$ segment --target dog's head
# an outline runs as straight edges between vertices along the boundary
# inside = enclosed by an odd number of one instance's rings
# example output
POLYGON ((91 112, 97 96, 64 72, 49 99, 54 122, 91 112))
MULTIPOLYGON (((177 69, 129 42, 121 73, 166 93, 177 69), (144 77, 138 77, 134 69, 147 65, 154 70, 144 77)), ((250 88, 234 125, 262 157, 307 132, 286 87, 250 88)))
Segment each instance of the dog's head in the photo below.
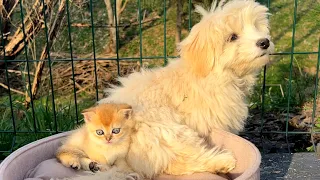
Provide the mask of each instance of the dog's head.
POLYGON ((202 20, 192 28, 188 37, 180 43, 179 48, 181 57, 190 68, 195 75, 204 77, 214 70, 230 70, 240 76, 250 73, 255 72, 265 65, 269 62, 269 55, 273 50, 274 46, 270 39, 269 30, 269 25, 267 17, 269 9, 252 0, 234 0, 227 3, 223 6, 219 6, 213 5, 211 10, 207 11, 200 7, 196 7, 197 11, 203 15, 202 20))

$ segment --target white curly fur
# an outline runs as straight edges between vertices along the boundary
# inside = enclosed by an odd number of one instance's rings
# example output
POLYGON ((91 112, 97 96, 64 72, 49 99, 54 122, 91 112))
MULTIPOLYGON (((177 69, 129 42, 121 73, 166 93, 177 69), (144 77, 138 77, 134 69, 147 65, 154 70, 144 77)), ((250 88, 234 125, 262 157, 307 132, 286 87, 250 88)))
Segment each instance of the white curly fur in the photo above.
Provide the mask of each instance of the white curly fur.
MULTIPOLYGON (((159 173, 174 173, 176 167, 170 165, 170 161, 175 158, 175 152, 187 152, 182 156, 191 156, 193 160, 199 158, 204 164, 209 157, 204 158, 192 156, 194 149, 183 148, 182 143, 177 141, 175 137, 182 135, 176 132, 182 132, 183 139, 193 145, 201 147, 201 141, 197 138, 188 138, 188 134, 196 133, 188 129, 190 127, 204 137, 215 138, 211 132, 213 128, 219 128, 230 132, 237 133, 243 129, 248 113, 246 98, 255 83, 257 74, 261 68, 269 62, 269 55, 273 50, 274 46, 271 40, 269 49, 260 49, 256 44, 259 39, 266 38, 270 40, 267 8, 252 0, 232 0, 224 5, 215 3, 209 11, 197 7, 197 11, 203 15, 202 20, 193 27, 189 35, 179 46, 180 58, 174 60, 165 67, 133 73, 127 77, 118 78, 122 85, 107 90, 109 96, 98 103, 126 103, 132 105, 134 109, 140 109, 147 114, 148 110, 152 109, 157 111, 137 118, 140 122, 136 127, 137 132, 133 139, 134 147, 129 147, 128 160, 135 171, 142 173, 149 177, 159 173), (238 34, 238 39, 230 41, 231 34, 238 34), (162 110, 163 106, 171 110, 162 110)), ((228 160, 230 153, 213 148, 210 159, 217 159, 217 165, 228 160), (226 156, 219 159, 219 153, 226 156)), ((198 166, 188 161, 185 165, 196 167, 198 166)))
POLYGON ((132 131, 130 147, 127 156, 127 162, 135 173, 131 174, 122 172, 115 166, 110 170, 89 176, 72 178, 71 180, 87 180, 109 179, 120 180, 126 178, 130 180, 128 176, 136 175, 134 180, 143 180, 140 178, 146 178, 151 179, 161 174, 178 175, 188 175, 197 172, 226 173, 231 171, 236 166, 236 160, 230 151, 221 149, 217 146, 213 147, 208 146, 204 139, 199 136, 198 133, 193 130, 186 125, 178 123, 181 117, 168 107, 159 107, 153 108, 139 110, 135 109, 131 119, 135 124, 132 131))
POLYGON ((222 150, 218 147, 209 147, 205 140, 198 135, 199 134, 185 125, 178 123, 181 117, 168 107, 158 107, 156 108, 151 108, 139 111, 133 115, 133 120, 136 122, 131 139, 132 140, 127 157, 127 161, 128 163, 134 171, 148 178, 152 178, 160 174, 181 175, 185 175, 192 174, 196 172, 227 173, 235 167, 236 161, 231 152, 227 150, 222 150))
POLYGON ((188 37, 179 44, 180 54, 180 58, 175 60, 165 67, 149 70, 142 70, 142 72, 136 72, 126 77, 118 78, 122 85, 106 90, 109 96, 98 103, 112 102, 127 103, 134 106, 141 106, 145 108, 167 106, 173 109, 183 117, 182 122, 197 131, 203 136, 210 136, 211 128, 218 128, 235 133, 237 133, 243 129, 248 113, 246 98, 255 83, 256 76, 261 68, 269 62, 269 54, 273 51, 274 45, 270 40, 270 46, 266 51, 256 46, 256 42, 262 38, 266 38, 270 39, 267 8, 251 0, 233 0, 222 6, 206 12, 203 8, 199 11, 204 15, 201 21, 193 27, 188 37), (239 37, 236 41, 231 42, 227 41, 232 33, 236 33, 239 37))

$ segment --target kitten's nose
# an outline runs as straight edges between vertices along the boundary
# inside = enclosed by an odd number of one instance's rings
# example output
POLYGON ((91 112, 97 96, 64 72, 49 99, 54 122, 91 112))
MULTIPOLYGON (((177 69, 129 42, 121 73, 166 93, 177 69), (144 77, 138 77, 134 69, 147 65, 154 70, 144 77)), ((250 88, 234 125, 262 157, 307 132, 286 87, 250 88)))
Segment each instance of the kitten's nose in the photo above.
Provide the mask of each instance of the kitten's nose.
POLYGON ((270 43, 269 39, 265 38, 261 39, 259 39, 256 44, 259 48, 263 49, 267 49, 270 45, 270 43))
POLYGON ((107 135, 106 140, 109 142, 112 138, 111 134, 110 136, 108 136, 107 135))

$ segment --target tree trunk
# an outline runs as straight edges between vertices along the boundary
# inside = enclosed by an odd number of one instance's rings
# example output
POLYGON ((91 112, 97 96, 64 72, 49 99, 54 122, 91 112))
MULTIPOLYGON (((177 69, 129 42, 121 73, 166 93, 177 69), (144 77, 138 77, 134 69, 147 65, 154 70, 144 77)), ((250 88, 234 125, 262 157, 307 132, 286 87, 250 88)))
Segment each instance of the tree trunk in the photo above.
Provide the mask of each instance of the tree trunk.
POLYGON ((8 35, 10 33, 11 25, 12 25, 10 19, 11 19, 12 11, 16 6, 18 2, 18 0, 0 0, 0 15, 2 19, 1 21, 2 23, 2 29, 0 31, 1 32, 5 35, 8 35))
POLYGON ((182 20, 182 13, 183 13, 182 9, 183 3, 182 5, 182 0, 176 0, 176 11, 177 15, 176 24, 176 29, 175 40, 176 44, 180 43, 181 41, 182 20))
MULTIPOLYGON (((113 9, 110 0, 104 0, 106 6, 108 17, 109 32, 110 36, 109 37, 109 42, 107 46, 106 51, 108 54, 111 53, 115 53, 116 51, 116 40, 117 42, 116 33, 116 27, 115 16, 115 12, 113 12, 113 9)), ((119 25, 121 17, 121 14, 124 10, 127 4, 128 0, 125 0, 124 4, 122 0, 116 0, 116 5, 117 21, 117 25, 119 25)))
MULTIPOLYGON (((45 46, 43 48, 40 58, 41 61, 37 64, 37 67, 35 72, 35 76, 33 80, 31 92, 32 92, 32 96, 34 99, 37 94, 41 80, 42 76, 43 68, 44 70, 45 61, 43 61, 48 55, 48 46, 50 50, 59 31, 62 23, 65 17, 66 3, 66 1, 64 0, 60 2, 59 8, 57 14, 53 22, 49 27, 50 27, 48 34, 49 43, 45 44, 45 46)), ((31 99, 28 94, 27 92, 26 94, 26 98, 25 105, 27 109, 30 105, 31 99)))
POLYGON ((108 25, 110 26, 109 31, 109 42, 107 46, 106 52, 109 53, 115 53, 116 51, 116 31, 115 27, 114 16, 111 3, 110 0, 103 0, 105 1, 108 17, 108 25))
MULTIPOLYGON (((6 45, 5 47, 6 57, 9 59, 14 59, 23 49, 25 45, 25 41, 28 43, 30 41, 39 33, 44 22, 43 19, 43 6, 40 0, 36 0, 32 8, 26 10, 28 11, 24 18, 24 24, 26 36, 25 38, 24 36, 22 26, 22 24, 18 27, 14 34, 6 45)), ((46 7, 47 9, 46 13, 50 12, 51 10, 55 5, 58 1, 59 0, 49 0, 51 1, 47 1, 46 7)), ((0 58, 4 57, 3 51, 1 51, 0 54, 0 58)))
POLYGON ((124 4, 122 0, 117 0, 117 10, 116 8, 117 12, 117 24, 119 25, 120 23, 121 15, 125 8, 128 2, 128 0, 125 0, 124 4))

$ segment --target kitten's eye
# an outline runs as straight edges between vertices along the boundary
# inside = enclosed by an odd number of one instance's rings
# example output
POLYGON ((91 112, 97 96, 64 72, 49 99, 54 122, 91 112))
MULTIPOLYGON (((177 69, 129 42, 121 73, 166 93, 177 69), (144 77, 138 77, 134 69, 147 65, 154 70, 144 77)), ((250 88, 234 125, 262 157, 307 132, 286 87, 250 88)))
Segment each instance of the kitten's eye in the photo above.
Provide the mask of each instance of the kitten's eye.
POLYGON ((97 131, 96 129, 96 134, 100 136, 104 134, 104 131, 100 129, 98 129, 97 131))
POLYGON ((230 35, 232 36, 229 37, 229 41, 232 42, 238 39, 238 35, 234 33, 230 35))
POLYGON ((112 131, 113 134, 118 134, 120 132, 120 128, 114 128, 112 131))

